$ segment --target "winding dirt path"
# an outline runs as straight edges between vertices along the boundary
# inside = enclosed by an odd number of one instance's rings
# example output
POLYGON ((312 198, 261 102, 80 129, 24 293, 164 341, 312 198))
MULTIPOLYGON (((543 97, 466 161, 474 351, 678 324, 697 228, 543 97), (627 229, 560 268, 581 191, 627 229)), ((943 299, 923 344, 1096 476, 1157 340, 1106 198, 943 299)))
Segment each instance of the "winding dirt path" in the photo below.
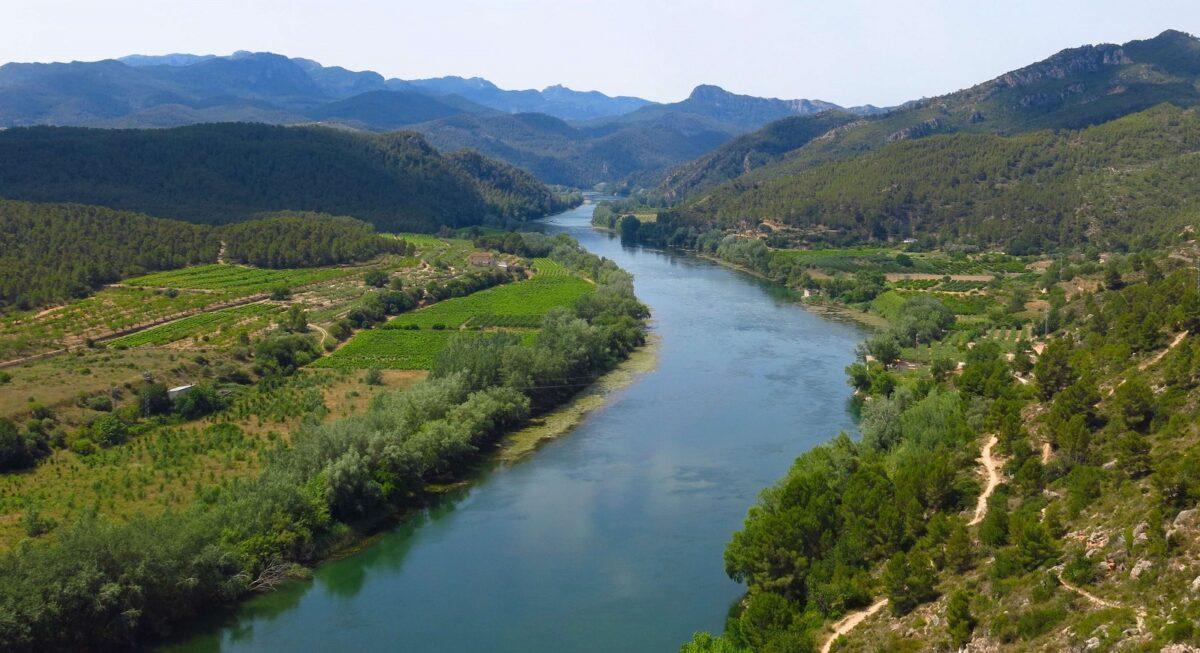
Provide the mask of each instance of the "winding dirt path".
POLYGON ((323 347, 325 343, 331 338, 331 336, 326 329, 318 325, 310 323, 308 326, 322 334, 322 338, 319 345, 323 347))
POLYGON ((867 608, 847 615, 840 620, 834 623, 832 627, 833 631, 821 646, 821 653, 829 653, 834 642, 840 637, 845 635, 866 619, 878 612, 887 604, 888 600, 885 598, 879 600, 867 608))
POLYGON ((979 496, 973 518, 968 522, 968 526, 974 526, 982 522, 986 515, 988 506, 987 501, 994 492, 1000 481, 1000 475, 998 470, 999 462, 992 453, 994 447, 998 442, 997 435, 991 435, 982 448, 980 460, 986 480, 984 489, 979 496))
POLYGON ((1189 333, 1186 329, 1178 334, 1168 347, 1151 358, 1139 365, 1139 370, 1144 370, 1158 362, 1168 353, 1182 343, 1189 333))
MULTIPOLYGON (((1128 608, 1126 606, 1111 600, 1104 599, 1093 594, 1084 589, 1070 583, 1063 578, 1061 570, 1058 570, 1056 575, 1061 585, 1068 590, 1082 596, 1095 605, 1103 608, 1122 609, 1128 608)), ((1136 622, 1138 630, 1144 632, 1145 630, 1145 624, 1146 612, 1145 608, 1139 607, 1134 609, 1136 622)))

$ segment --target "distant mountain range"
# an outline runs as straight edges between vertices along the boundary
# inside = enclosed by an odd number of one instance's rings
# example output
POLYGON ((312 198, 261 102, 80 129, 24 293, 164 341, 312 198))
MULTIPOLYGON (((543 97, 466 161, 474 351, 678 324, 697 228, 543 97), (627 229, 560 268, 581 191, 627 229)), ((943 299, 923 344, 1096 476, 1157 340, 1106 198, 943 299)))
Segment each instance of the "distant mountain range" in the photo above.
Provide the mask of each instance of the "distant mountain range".
MULTIPOLYGON (((668 167, 704 154, 734 136, 780 118, 841 108, 820 100, 779 100, 732 94, 714 86, 700 86, 684 101, 660 105, 640 98, 577 91, 558 85, 539 90, 505 90, 482 78, 445 77, 413 80, 387 79, 373 71, 354 71, 270 53, 238 52, 229 56, 174 54, 158 56, 132 55, 116 60, 44 64, 12 63, 0 66, 0 127, 43 125, 136 128, 160 128, 211 122, 257 122, 286 125, 319 123, 371 131, 411 129, 424 133, 442 149, 473 148, 531 171, 548 181, 578 186, 646 179, 668 167)), ((882 110, 868 106, 848 110, 861 115, 875 115, 882 110)))

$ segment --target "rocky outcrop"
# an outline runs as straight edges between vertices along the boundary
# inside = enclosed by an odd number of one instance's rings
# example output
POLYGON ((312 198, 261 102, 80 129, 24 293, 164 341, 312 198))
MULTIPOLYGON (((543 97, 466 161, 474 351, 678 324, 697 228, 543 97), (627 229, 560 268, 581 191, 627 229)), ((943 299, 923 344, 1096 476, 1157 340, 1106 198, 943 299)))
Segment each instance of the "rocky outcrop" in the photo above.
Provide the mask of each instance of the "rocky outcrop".
POLYGON ((1090 45, 1062 51, 1046 60, 1005 74, 997 79, 1001 85, 1011 88, 1026 86, 1048 79, 1064 79, 1070 76, 1096 72, 1107 66, 1117 66, 1133 63, 1121 46, 1105 44, 1103 45, 1090 45))
POLYGON ((899 130, 887 136, 887 142, 891 143, 897 141, 919 138, 933 134, 943 130, 944 125, 942 119, 934 118, 899 130))

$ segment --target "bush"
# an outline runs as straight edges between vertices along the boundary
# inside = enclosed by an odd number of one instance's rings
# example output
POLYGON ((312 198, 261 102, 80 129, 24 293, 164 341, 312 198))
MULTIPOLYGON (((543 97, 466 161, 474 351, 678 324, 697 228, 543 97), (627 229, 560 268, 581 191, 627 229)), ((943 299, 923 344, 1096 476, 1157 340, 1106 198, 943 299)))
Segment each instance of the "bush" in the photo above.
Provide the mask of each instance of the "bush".
POLYGON ((95 453, 98 449, 93 441, 85 437, 81 437, 74 440, 70 443, 70 449, 76 454, 85 456, 95 453))
POLYGON ((92 410, 102 412, 108 412, 112 411, 113 407, 112 399, 106 394, 102 394, 87 398, 84 403, 85 407, 92 410))
POLYGON ((116 416, 112 414, 107 414, 97 418, 90 426, 89 431, 94 441, 105 447, 113 446, 124 443, 129 438, 129 431, 127 425, 116 416))
POLYGON ((186 419, 196 419, 212 413, 225 407, 226 403, 210 385, 202 384, 193 387, 189 390, 178 395, 173 401, 173 407, 176 412, 186 419))
POLYGON ((141 415, 147 417, 168 413, 173 406, 167 388, 163 383, 149 382, 141 386, 137 391, 138 404, 141 415))
POLYGON ((387 285, 389 278, 387 274, 377 269, 371 269, 364 276, 364 282, 366 285, 378 288, 382 288, 387 285))
POLYGON ((964 646, 971 640, 972 632, 977 624, 977 620, 970 611, 970 595, 966 592, 960 590, 953 593, 948 600, 946 611, 947 625, 952 644, 956 649, 964 646))
POLYGON ((6 418, 0 418, 0 472, 4 472, 29 468, 35 465, 38 460, 49 454, 49 446, 44 433, 28 431, 22 435, 15 423, 6 418))

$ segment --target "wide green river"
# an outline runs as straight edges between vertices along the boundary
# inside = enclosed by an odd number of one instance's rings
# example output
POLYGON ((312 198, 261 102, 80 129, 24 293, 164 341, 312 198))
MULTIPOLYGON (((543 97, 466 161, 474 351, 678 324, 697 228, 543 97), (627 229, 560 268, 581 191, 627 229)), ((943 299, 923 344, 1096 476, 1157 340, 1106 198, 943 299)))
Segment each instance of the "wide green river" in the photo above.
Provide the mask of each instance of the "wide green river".
POLYGON ((549 218, 549 230, 569 232, 589 250, 612 259, 635 275, 637 293, 653 310, 652 330, 659 343, 657 367, 614 395, 578 427, 517 464, 493 469, 476 483, 390 533, 359 554, 319 566, 311 581, 292 584, 244 603, 237 612, 175 648, 191 651, 603 652, 674 651, 697 630, 721 630, 726 613, 744 589, 723 574, 722 550, 760 490, 780 478, 797 455, 853 425, 844 371, 864 333, 855 326, 807 313, 782 289, 703 260, 652 249, 629 247, 589 226, 592 204, 549 218))

